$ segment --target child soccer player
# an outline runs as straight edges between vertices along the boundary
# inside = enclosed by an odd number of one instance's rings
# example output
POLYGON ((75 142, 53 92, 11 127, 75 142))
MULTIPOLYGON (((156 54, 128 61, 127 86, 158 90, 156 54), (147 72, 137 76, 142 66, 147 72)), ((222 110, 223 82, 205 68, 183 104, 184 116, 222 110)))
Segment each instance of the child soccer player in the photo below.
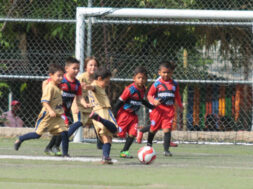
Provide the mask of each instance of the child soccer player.
POLYGON ((150 116, 151 126, 148 134, 148 138, 147 145, 152 147, 152 142, 155 135, 158 130, 162 129, 164 133, 164 156, 172 156, 172 154, 169 150, 171 138, 171 134, 172 124, 175 112, 174 107, 175 100, 181 109, 183 108, 179 91, 179 88, 176 82, 172 78, 173 71, 175 67, 173 62, 163 62, 159 67, 158 73, 161 78, 154 82, 151 87, 148 93, 147 97, 150 103, 157 107, 150 112, 150 116))
POLYGON ((113 163, 110 157, 110 153, 112 140, 113 135, 117 133, 117 127, 118 127, 115 119, 111 111, 111 107, 109 99, 106 93, 105 88, 109 85, 110 81, 110 77, 112 76, 111 72, 103 67, 99 67, 96 72, 95 70, 94 79, 95 79, 92 84, 92 90, 88 91, 90 101, 93 106, 93 111, 90 115, 90 118, 93 119, 93 123, 97 134, 103 143, 102 149, 103 153, 102 160, 102 164, 111 164, 113 163))
POLYGON ((58 86, 61 82, 63 77, 64 71, 62 67, 58 65, 54 64, 50 66, 49 73, 50 77, 50 81, 46 87, 44 88, 41 100, 43 107, 38 117, 36 124, 35 132, 28 133, 19 137, 19 139, 15 142, 14 147, 15 151, 19 149, 21 145, 25 140, 36 139, 40 138, 43 133, 47 131, 54 135, 61 135, 62 141, 62 148, 63 156, 68 157, 68 133, 64 121, 61 116, 64 112, 62 105, 62 101, 61 90, 58 86))
MULTIPOLYGON (((86 101, 86 103, 89 103, 88 92, 88 90, 93 89, 93 87, 91 85, 94 79, 94 73, 97 69, 98 68, 99 64, 96 58, 94 57, 87 57, 85 60, 84 65, 85 63, 85 72, 76 77, 77 78, 81 84, 82 88, 82 96, 86 101)), ((92 108, 85 108, 79 104, 75 103, 73 103, 72 108, 72 113, 74 122, 78 122, 78 121, 82 122, 83 126, 84 126, 87 124, 92 124, 91 119, 89 119, 89 116, 92 111, 92 108), (75 113, 75 108, 79 108, 79 112, 77 113, 75 113), (73 107, 76 105, 78 105, 78 107, 73 107)), ((100 150, 102 148, 102 144, 100 140, 97 138, 98 144, 97 142, 97 146, 100 150)), ((76 98, 74 101, 75 102, 76 98)))
MULTIPOLYGON (((76 122, 71 125, 69 124, 72 122, 71 107, 74 99, 76 96, 77 102, 77 103, 81 103, 81 105, 85 107, 89 107, 89 106, 82 97, 82 89, 80 83, 76 78, 77 75, 79 71, 80 64, 78 60, 72 57, 68 57, 66 61, 65 68, 66 73, 64 75, 62 81, 59 86, 62 91, 62 95, 64 114, 65 124, 69 127, 68 134, 69 138, 82 124, 80 121, 76 122)), ((48 145, 44 151, 46 154, 50 154, 52 151, 53 146, 55 151, 55 155, 61 155, 59 148, 61 141, 61 136, 53 136, 51 140, 48 145)), ((43 82, 43 88, 46 86, 50 79, 43 82)), ((76 113, 78 113, 78 109, 75 109, 76 113)))
POLYGON ((119 126, 119 131, 118 136, 121 138, 125 138, 127 133, 128 135, 125 144, 123 148, 120 153, 120 157, 125 158, 132 158, 134 157, 129 154, 129 149, 133 142, 137 134, 138 120, 137 112, 142 104, 146 105, 149 108, 153 108, 155 107, 150 104, 144 100, 145 92, 145 85, 147 81, 147 72, 145 68, 141 66, 139 66, 134 70, 133 83, 127 86, 117 101, 114 110, 114 114, 116 118, 118 126, 119 126))

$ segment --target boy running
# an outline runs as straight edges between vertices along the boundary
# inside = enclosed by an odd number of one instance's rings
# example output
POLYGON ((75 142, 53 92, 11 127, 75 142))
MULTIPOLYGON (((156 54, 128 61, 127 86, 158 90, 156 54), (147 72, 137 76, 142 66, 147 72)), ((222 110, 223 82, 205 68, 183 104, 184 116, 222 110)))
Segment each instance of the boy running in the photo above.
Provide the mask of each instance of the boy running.
POLYGON ((155 135, 158 130, 162 129, 164 133, 164 156, 172 156, 172 154, 169 150, 171 140, 171 136, 172 124, 175 112, 174 105, 175 101, 183 111, 183 106, 181 100, 181 96, 180 96, 178 84, 172 79, 172 75, 175 67, 173 62, 163 62, 159 67, 158 73, 161 78, 154 82, 151 87, 148 93, 147 97, 150 103, 157 107, 150 112, 150 116, 151 126, 148 134, 148 138, 147 145, 152 147, 152 142, 155 135))
POLYGON ((25 140, 36 139, 40 138, 43 133, 48 131, 55 136, 60 135, 62 139, 62 151, 64 157, 69 157, 68 152, 68 133, 64 121, 61 116, 64 112, 62 105, 62 101, 61 90, 58 86, 61 82, 63 77, 64 71, 62 67, 58 65, 54 64, 50 66, 49 73, 50 77, 50 81, 46 87, 44 88, 41 100, 43 107, 38 117, 36 124, 35 132, 31 132, 21 136, 16 141, 14 145, 14 149, 17 150, 19 149, 21 145, 25 140))

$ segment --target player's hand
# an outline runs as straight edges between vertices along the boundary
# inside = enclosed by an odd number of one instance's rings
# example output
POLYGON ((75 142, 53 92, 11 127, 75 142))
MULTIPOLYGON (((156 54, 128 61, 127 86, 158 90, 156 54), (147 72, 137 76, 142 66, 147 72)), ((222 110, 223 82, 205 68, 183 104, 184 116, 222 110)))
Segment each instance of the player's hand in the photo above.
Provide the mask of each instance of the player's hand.
POLYGON ((154 106, 157 106, 161 104, 161 99, 156 100, 156 98, 153 103, 154 106))
POLYGON ((56 117, 56 113, 53 111, 49 111, 50 118, 51 117, 56 117))

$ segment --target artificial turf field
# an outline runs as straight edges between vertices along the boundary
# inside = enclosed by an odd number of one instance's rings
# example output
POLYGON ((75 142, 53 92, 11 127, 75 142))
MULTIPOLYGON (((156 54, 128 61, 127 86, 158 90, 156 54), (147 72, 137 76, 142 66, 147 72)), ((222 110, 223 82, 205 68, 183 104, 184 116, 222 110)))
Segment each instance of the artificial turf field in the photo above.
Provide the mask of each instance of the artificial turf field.
MULTIPOLYGON (((112 144, 111 157, 118 161, 112 165, 102 165, 97 162, 63 161, 33 160, 9 159, 0 159, 0 189, 63 189, 67 188, 71 189, 80 188, 123 189, 127 188, 134 189, 145 188, 149 189, 153 188, 180 189, 220 189, 224 188, 231 189, 253 189, 253 146, 237 145, 209 145, 187 144, 180 144, 178 148, 170 148, 173 153, 173 157, 163 157, 163 144, 153 144, 157 154, 157 158, 153 164, 149 165, 143 165, 139 163, 136 156, 137 150, 145 144, 133 144, 130 152, 135 156, 134 159, 123 159, 119 158, 119 152, 123 144, 112 144)), ((7 155, 45 156, 43 150, 49 140, 44 139, 27 141, 23 143, 19 151, 14 151, 13 146, 15 139, 0 138, 0 156, 7 155)), ((70 154, 73 158, 78 157, 101 158, 101 151, 96 149, 96 144, 86 143, 70 143, 70 154)))

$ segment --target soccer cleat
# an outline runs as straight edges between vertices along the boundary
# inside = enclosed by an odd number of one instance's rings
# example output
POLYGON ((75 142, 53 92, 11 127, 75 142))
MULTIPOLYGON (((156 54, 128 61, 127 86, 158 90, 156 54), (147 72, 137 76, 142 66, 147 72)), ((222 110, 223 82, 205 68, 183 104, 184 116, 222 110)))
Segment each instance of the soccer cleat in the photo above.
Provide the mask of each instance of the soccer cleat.
POLYGON ((138 131, 137 137, 136 140, 137 138, 137 143, 141 144, 142 143, 143 133, 144 132, 138 131))
POLYGON ((22 142, 19 140, 17 140, 14 144, 14 148, 17 152, 18 151, 20 147, 22 142))
POLYGON ((101 162, 101 164, 113 164, 113 163, 110 157, 105 158, 104 156, 101 162))
POLYGON ((54 155, 54 153, 51 148, 46 148, 44 151, 45 154, 48 155, 54 155))
POLYGON ((52 152, 53 152, 55 156, 62 156, 63 155, 59 148, 60 147, 53 147, 52 152))
POLYGON ((134 157, 130 155, 129 151, 121 151, 120 153, 120 157, 123 158, 129 158, 130 159, 134 157))
POLYGON ((96 113, 95 113, 93 110, 89 116, 90 119, 95 119, 93 120, 99 121, 100 120, 100 116, 96 113))
POLYGON ((64 155, 60 155, 64 158, 68 158, 72 157, 68 154, 64 155))
POLYGON ((175 142, 170 142, 170 147, 178 147, 178 144, 174 143, 175 142))
POLYGON ((172 156, 173 154, 169 151, 165 151, 164 154, 164 156, 172 156))

